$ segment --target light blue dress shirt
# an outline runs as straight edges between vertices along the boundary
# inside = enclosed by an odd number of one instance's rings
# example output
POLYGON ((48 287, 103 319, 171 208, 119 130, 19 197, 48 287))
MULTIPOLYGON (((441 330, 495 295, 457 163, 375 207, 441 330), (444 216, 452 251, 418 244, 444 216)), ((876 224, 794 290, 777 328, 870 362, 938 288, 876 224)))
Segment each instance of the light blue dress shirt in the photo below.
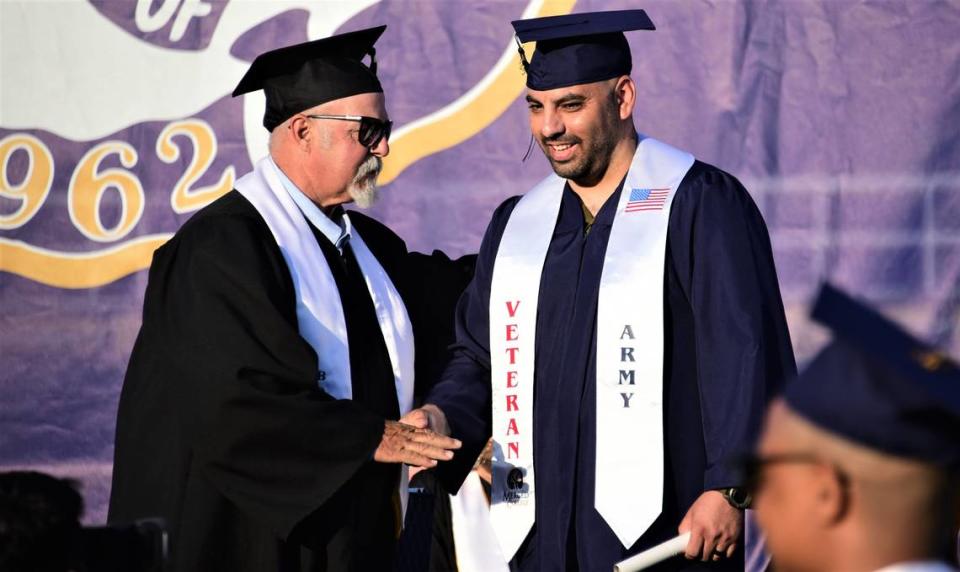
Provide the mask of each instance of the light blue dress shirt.
POLYGON ((281 169, 277 167, 279 177, 285 189, 311 224, 319 230, 330 242, 336 246, 341 253, 344 246, 350 239, 352 228, 348 217, 342 217, 340 225, 333 221, 289 179, 281 169))

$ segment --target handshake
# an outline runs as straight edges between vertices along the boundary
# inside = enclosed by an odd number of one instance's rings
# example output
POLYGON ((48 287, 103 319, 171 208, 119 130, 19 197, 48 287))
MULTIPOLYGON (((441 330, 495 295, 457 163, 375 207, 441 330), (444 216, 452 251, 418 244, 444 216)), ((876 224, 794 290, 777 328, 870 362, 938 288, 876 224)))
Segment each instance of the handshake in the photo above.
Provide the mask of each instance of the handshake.
POLYGON ((461 442, 448 436, 450 432, 444 413, 435 405, 427 404, 420 408, 410 411, 398 421, 385 420, 383 437, 374 455, 374 461, 385 463, 404 463, 415 467, 428 468, 435 467, 439 461, 446 461, 452 459, 455 451, 461 447, 461 442))

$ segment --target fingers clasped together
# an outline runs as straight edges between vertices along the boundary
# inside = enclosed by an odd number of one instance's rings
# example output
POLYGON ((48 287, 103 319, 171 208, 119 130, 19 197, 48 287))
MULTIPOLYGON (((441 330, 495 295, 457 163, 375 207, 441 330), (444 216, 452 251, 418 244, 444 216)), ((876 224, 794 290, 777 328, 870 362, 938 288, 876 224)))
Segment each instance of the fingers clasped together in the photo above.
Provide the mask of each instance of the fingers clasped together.
POLYGON ((412 466, 426 468, 435 467, 438 462, 452 459, 455 451, 461 447, 461 442, 428 428, 433 420, 430 415, 422 410, 416 410, 409 413, 399 421, 385 421, 383 437, 374 455, 374 461, 385 463, 404 463, 412 466))

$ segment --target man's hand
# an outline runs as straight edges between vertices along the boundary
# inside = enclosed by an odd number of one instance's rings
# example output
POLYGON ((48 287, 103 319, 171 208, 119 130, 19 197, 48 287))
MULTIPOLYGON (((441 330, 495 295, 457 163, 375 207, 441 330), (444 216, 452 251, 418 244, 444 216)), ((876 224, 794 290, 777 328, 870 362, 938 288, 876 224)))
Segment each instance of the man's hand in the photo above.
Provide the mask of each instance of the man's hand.
POLYGON ((685 557, 692 560, 699 559, 705 562, 732 556, 742 535, 743 525, 743 512, 730 505, 719 491, 706 491, 693 504, 677 529, 681 534, 690 531, 691 535, 685 553, 685 557))
POLYGON ((429 429, 436 433, 446 436, 450 436, 450 429, 443 411, 435 405, 431 404, 424 404, 421 408, 412 410, 400 419, 400 422, 416 427, 429 429))
POLYGON ((482 480, 488 484, 492 484, 492 467, 493 445, 493 440, 491 437, 488 441, 474 465, 474 469, 478 474, 482 480))
POLYGON ((387 420, 385 425, 382 439, 374 455, 374 461, 385 463, 405 463, 416 467, 429 468, 436 466, 438 460, 448 460, 453 458, 453 450, 459 449, 461 445, 460 441, 436 433, 423 427, 419 427, 400 422, 387 420))

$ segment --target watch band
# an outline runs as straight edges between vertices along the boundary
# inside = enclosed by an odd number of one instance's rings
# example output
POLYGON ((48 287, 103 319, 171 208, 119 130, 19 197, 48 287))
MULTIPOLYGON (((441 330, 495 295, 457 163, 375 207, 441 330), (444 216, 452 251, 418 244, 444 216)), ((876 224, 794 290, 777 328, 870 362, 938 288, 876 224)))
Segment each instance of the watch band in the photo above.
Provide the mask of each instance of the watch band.
POLYGON ((752 502, 752 497, 745 489, 738 487, 727 487, 729 488, 720 489, 719 491, 731 506, 740 510, 749 509, 752 502))

